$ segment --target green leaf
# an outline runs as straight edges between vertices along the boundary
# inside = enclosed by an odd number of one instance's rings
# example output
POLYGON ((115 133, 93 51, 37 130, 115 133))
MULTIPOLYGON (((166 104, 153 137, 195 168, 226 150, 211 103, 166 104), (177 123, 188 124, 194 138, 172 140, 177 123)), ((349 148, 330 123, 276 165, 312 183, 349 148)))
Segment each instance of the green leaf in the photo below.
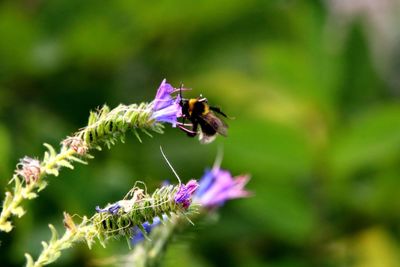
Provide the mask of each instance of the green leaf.
POLYGON ((41 243, 44 251, 45 250, 48 248, 48 244, 44 241, 42 241, 41 243))
POLYGON ((89 117, 88 122, 88 126, 92 125, 93 124, 97 121, 97 114, 95 112, 91 111, 89 117))
POLYGON ((28 193, 26 195, 26 193, 22 196, 26 199, 33 199, 39 196, 35 193, 33 192, 28 193))
POLYGON ((26 265, 26 267, 34 267, 34 263, 33 259, 30 254, 26 253, 25 252, 25 257, 27 262, 26 265))
POLYGON ((143 132, 150 137, 153 138, 153 135, 148 131, 144 128, 140 128, 142 132, 143 132))
POLYGON ((18 207, 13 209, 12 208, 11 213, 15 215, 19 218, 20 218, 25 214, 25 210, 21 207, 18 207))
POLYGON ((53 168, 49 169, 46 169, 46 173, 49 174, 56 176, 58 176, 59 172, 57 169, 53 168))
POLYGON ((45 162, 49 160, 50 156, 49 152, 45 151, 44 155, 43 162, 45 162))
POLYGON ((58 162, 57 161, 57 165, 65 167, 70 169, 74 169, 74 166, 69 162, 65 160, 62 160, 58 162))
POLYGON ((51 175, 57 176, 59 175, 59 171, 55 168, 50 168, 52 169, 47 169, 44 171, 48 174, 52 174, 51 175))
POLYGON ((50 154, 50 156, 54 157, 55 155, 56 157, 57 153, 55 150, 50 144, 44 143, 43 145, 47 148, 50 154))
POLYGON ((50 244, 56 242, 58 239, 58 233, 54 226, 51 224, 48 225, 51 231, 51 237, 50 244))
POLYGON ((6 232, 10 232, 13 228, 13 226, 12 226, 11 222, 7 221, 2 224, 0 224, 0 230, 6 232))
POLYGON ((21 183, 21 179, 17 176, 15 176, 14 179, 14 184, 15 182, 14 189, 14 195, 18 195, 17 194, 21 189, 22 185, 21 183))
POLYGON ((12 202, 13 196, 11 192, 7 192, 6 191, 5 196, 6 194, 5 199, 3 203, 3 208, 5 208, 9 206, 12 202))
POLYGON ((47 182, 42 179, 41 181, 40 179, 40 184, 38 184, 38 192, 42 191, 48 184, 47 182))
POLYGON ((73 156, 69 156, 68 159, 69 159, 76 162, 86 165, 89 163, 79 158, 73 156))
POLYGON ((141 144, 142 142, 142 141, 139 135, 139 134, 135 128, 132 128, 132 130, 134 134, 139 141, 141 144))

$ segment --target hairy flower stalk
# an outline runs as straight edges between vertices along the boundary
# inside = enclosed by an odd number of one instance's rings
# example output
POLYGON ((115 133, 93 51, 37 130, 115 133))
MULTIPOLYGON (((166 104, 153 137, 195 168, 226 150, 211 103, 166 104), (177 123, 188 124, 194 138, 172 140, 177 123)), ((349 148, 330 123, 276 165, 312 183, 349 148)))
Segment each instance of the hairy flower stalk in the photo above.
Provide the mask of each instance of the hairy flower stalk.
MULTIPOLYGON (((149 267, 158 266, 165 251, 172 238, 178 233, 183 232, 187 225, 186 221, 179 216, 173 216, 168 222, 161 224, 159 220, 155 220, 151 223, 147 222, 143 225, 149 235, 150 239, 144 239, 141 232, 136 232, 131 241, 135 244, 132 252, 126 255, 104 260, 96 260, 95 265, 107 265, 111 264, 116 266, 125 267, 131 266, 140 267, 149 267)), ((211 170, 206 170, 199 182, 199 186, 193 196, 193 204, 199 205, 199 212, 191 214, 190 219, 196 221, 210 214, 211 211, 215 211, 224 204, 228 200, 250 196, 250 193, 244 188, 250 178, 248 175, 244 175, 233 177, 230 172, 222 169, 217 165, 211 170)))
POLYGON ((26 266, 31 267, 37 267, 46 265, 51 263, 57 260, 61 255, 61 251, 70 248, 75 243, 87 240, 92 240, 96 235, 95 230, 89 220, 85 216, 79 225, 75 225, 71 218, 69 214, 64 213, 64 224, 66 228, 64 235, 60 239, 57 231, 53 225, 49 225, 51 232, 51 240, 47 243, 42 241, 43 250, 37 260, 35 262, 30 255, 26 253, 25 256, 27 260, 26 266))
POLYGON ((52 236, 49 243, 42 242, 43 250, 35 262, 29 254, 25 255, 27 259, 27 267, 38 267, 50 264, 58 259, 61 255, 61 251, 69 248, 77 242, 85 241, 90 249, 92 245, 97 239, 105 248, 105 242, 111 238, 125 237, 129 240, 139 231, 147 238, 147 233, 143 225, 147 222, 153 223, 156 218, 162 222, 170 220, 171 217, 186 218, 196 210, 196 206, 190 206, 191 202, 192 196, 198 185, 195 180, 191 180, 185 185, 180 185, 176 186, 170 185, 164 186, 156 190, 153 194, 149 195, 142 189, 136 186, 130 190, 124 199, 109 205, 102 209, 98 207, 96 208, 97 212, 89 219, 84 216, 81 223, 76 225, 68 214, 64 213, 64 223, 66 230, 62 237, 58 239, 58 234, 54 227, 50 225, 52 236))
POLYGON ((0 217, 0 231, 10 232, 13 228, 11 221, 11 216, 23 217, 25 210, 20 206, 24 200, 28 200, 36 198, 39 192, 47 186, 47 179, 49 175, 58 176, 59 172, 62 167, 73 169, 72 162, 77 162, 87 164, 86 159, 93 158, 88 152, 93 149, 101 150, 104 145, 109 148, 119 140, 124 143, 126 133, 133 132, 141 143, 139 131, 151 136, 150 132, 163 133, 163 123, 170 123, 174 128, 177 123, 177 118, 181 116, 181 109, 179 104, 180 98, 171 95, 177 91, 173 87, 164 80, 161 84, 157 92, 156 97, 152 102, 148 103, 125 105, 122 104, 111 110, 106 105, 97 111, 90 113, 88 125, 73 135, 62 141, 59 153, 50 144, 44 144, 48 150, 41 161, 27 157, 24 157, 18 165, 16 170, 10 182, 13 183, 13 189, 6 193, 0 217))

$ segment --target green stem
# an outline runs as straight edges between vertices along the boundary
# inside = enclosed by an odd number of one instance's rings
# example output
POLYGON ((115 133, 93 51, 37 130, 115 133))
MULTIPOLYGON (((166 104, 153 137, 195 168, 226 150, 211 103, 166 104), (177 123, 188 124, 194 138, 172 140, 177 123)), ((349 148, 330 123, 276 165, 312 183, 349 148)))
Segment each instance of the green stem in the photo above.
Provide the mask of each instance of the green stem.
POLYGON ((107 105, 97 112, 91 112, 89 119, 88 125, 73 136, 64 140, 59 154, 49 145, 45 144, 48 149, 41 164, 40 173, 35 181, 25 182, 27 179, 20 174, 15 174, 13 177, 14 184, 13 193, 7 191, 3 204, 3 208, 0 214, 0 231, 10 232, 13 228, 10 218, 13 214, 19 217, 23 216, 25 212, 20 205, 24 199, 33 199, 37 197, 37 193, 45 188, 48 185, 44 178, 48 175, 58 176, 59 170, 63 167, 73 168, 72 162, 86 163, 79 157, 90 157, 88 153, 89 149, 96 148, 101 149, 100 145, 106 145, 109 147, 117 141, 117 138, 124 142, 124 135, 129 131, 133 131, 136 136, 140 139, 137 129, 141 129, 145 134, 151 135, 148 130, 162 134, 162 124, 152 119, 152 103, 143 103, 139 105, 134 104, 130 105, 120 105, 110 111, 107 105))
POLYGON ((35 262, 30 255, 26 253, 25 256, 27 260, 26 267, 41 267, 52 263, 56 261, 61 255, 61 251, 67 249, 71 247, 76 243, 86 240, 91 234, 94 230, 93 225, 86 225, 86 219, 81 224, 77 226, 72 229, 67 229, 62 237, 58 240, 58 235, 56 229, 51 225, 49 225, 52 233, 51 239, 49 243, 42 242, 43 250, 35 262))
POLYGON ((44 167, 43 168, 44 172, 43 172, 38 180, 42 179, 47 170, 53 169, 56 165, 57 167, 57 163, 70 157, 76 154, 76 151, 71 148, 63 152, 59 153, 54 159, 46 163, 44 167))
MULTIPOLYGON (((37 180, 19 188, 20 181, 18 180, 18 182, 15 180, 17 190, 14 191, 14 196, 11 192, 6 192, 6 197, 12 197, 12 199, 7 206, 3 207, 3 209, 0 215, 0 231, 10 232, 13 227, 9 220, 12 214, 17 214, 18 218, 19 217, 23 216, 24 212, 21 208, 21 212, 16 212, 24 199, 31 199, 37 197, 35 190, 38 189, 43 190, 48 184, 42 182, 43 178, 45 177, 49 170, 53 169, 57 164, 57 163, 62 161, 76 153, 73 149, 68 149, 58 154, 56 157, 45 164, 37 180)), ((14 179, 18 179, 18 177, 14 177, 14 179)))

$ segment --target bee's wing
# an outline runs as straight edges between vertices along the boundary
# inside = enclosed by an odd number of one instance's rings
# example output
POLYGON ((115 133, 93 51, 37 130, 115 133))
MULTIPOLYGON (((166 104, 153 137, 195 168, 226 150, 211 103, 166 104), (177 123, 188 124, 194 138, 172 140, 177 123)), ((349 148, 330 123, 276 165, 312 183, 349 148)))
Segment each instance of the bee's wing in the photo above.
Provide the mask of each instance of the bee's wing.
POLYGON ((199 134, 199 139, 201 144, 206 144, 210 143, 214 141, 217 135, 216 134, 212 135, 207 135, 204 133, 200 131, 199 134))
POLYGON ((211 112, 201 116, 202 121, 203 120, 218 133, 224 136, 227 136, 227 131, 228 125, 221 119, 211 112))

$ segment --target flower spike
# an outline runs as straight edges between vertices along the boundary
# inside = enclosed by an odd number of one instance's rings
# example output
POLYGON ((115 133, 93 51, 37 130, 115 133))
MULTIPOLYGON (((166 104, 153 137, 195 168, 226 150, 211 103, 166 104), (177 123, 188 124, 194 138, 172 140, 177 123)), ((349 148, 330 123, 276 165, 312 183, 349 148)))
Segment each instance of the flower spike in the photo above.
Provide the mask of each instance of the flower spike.
MULTIPOLYGON (((49 225, 52 234, 49 243, 43 242, 43 250, 35 262, 29 254, 25 255, 27 259, 27 267, 39 267, 50 264, 58 259, 61 255, 62 251, 69 248, 77 242, 86 241, 89 247, 89 249, 96 239, 104 246, 109 239, 113 237, 125 237, 133 244, 145 238, 154 226, 158 225, 172 216, 185 217, 189 214, 195 211, 195 208, 188 209, 185 205, 190 202, 191 195, 186 197, 186 202, 177 201, 176 197, 180 191, 181 186, 165 185, 158 189, 151 196, 139 188, 135 187, 129 192, 139 192, 140 196, 128 193, 131 198, 126 198, 108 206, 104 209, 96 208, 97 212, 89 219, 84 216, 80 224, 75 224, 69 214, 64 213, 64 224, 66 229, 64 235, 59 239, 58 233, 52 225, 49 225)), ((192 189, 197 184, 194 180, 188 183, 192 189)))
POLYGON ((119 140, 124 142, 126 133, 132 132, 141 141, 139 130, 150 136, 150 132, 163 133, 163 123, 170 123, 174 128, 177 124, 177 118, 181 116, 180 97, 174 97, 172 94, 177 91, 164 79, 157 92, 155 99, 150 103, 146 103, 126 105, 120 105, 111 110, 106 104, 100 109, 95 112, 91 112, 89 118, 87 126, 61 142, 61 147, 58 153, 51 145, 45 144, 47 149, 41 161, 28 157, 24 157, 17 166, 15 173, 10 182, 14 182, 12 192, 7 192, 5 197, 0 215, 0 231, 8 232, 12 230, 11 217, 14 215, 21 217, 25 212, 21 206, 24 200, 32 199, 38 197, 37 193, 46 188, 48 184, 46 181, 49 175, 58 176, 61 169, 65 167, 72 169, 74 168, 73 163, 76 162, 86 164, 86 160, 92 158, 88 151, 95 149, 101 150, 103 146, 111 147, 119 140))

